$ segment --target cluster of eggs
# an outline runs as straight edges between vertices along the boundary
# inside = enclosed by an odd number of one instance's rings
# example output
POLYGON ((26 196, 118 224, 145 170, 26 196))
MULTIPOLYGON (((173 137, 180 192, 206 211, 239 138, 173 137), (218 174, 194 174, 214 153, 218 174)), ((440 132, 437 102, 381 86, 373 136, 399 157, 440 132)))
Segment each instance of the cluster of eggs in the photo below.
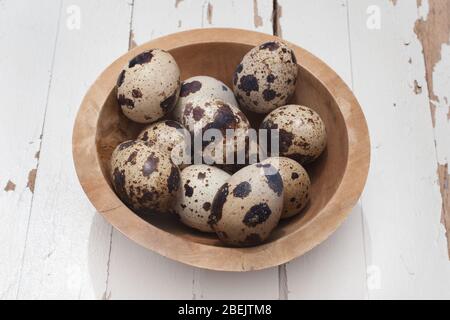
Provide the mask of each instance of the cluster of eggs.
MULTIPOLYGON (((124 67, 117 80, 117 100, 125 116, 134 121, 147 125, 135 140, 125 141, 117 146, 111 157, 111 177, 116 193, 127 206, 140 215, 157 214, 176 214, 185 225, 203 232, 215 232, 223 243, 234 246, 253 246, 265 241, 281 219, 292 217, 302 211, 309 201, 311 181, 303 165, 317 159, 325 148, 327 139, 324 123, 318 114, 309 107, 287 103, 295 91, 298 69, 294 51, 281 41, 271 41, 255 47, 246 54, 238 65, 232 79, 232 89, 219 80, 208 76, 195 76, 181 82, 179 68, 175 60, 169 53, 159 49, 153 49, 139 54, 124 67), (279 156, 270 157, 259 162, 239 167, 231 165, 186 164, 179 161, 180 151, 198 132, 202 133, 209 129, 214 129, 224 132, 232 128, 235 135, 246 135, 251 125, 244 112, 266 114, 259 129, 277 129, 279 136, 279 156)), ((207 140, 202 147, 204 152, 212 141, 207 140)))

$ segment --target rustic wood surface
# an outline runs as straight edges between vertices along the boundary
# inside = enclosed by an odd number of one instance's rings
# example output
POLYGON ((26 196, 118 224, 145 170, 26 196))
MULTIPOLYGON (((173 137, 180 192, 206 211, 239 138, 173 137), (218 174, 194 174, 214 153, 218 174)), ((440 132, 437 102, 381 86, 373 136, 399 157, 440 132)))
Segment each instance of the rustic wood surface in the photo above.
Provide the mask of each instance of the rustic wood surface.
POLYGON ((450 16, 448 0, 319 0, 315 1, 281 0, 184 0, 162 1, 134 0, 39 0, 0 0, 0 90, 2 94, 0 147, 3 152, 0 161, 0 290, 0 298, 85 298, 89 299, 152 298, 271 298, 275 299, 318 298, 450 298, 450 271, 449 248, 445 230, 450 230, 450 202, 448 165, 450 154, 450 16), (103 69, 132 46, 177 31, 211 26, 241 28, 276 34, 307 49, 328 63, 353 89, 365 113, 372 142, 370 173, 364 194, 345 224, 327 241, 304 256, 279 268, 240 274, 206 271, 179 264, 140 247, 118 233, 96 213, 79 185, 71 159, 71 132, 76 112, 86 91, 103 69))

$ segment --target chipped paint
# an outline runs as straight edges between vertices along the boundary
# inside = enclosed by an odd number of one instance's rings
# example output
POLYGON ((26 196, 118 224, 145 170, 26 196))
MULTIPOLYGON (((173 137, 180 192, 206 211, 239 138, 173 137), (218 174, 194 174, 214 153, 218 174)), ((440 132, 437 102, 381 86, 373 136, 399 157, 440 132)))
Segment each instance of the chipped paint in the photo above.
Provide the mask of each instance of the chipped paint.
MULTIPOLYGON (((429 99, 430 101, 430 108, 432 115, 433 127, 435 127, 436 102, 439 102, 439 98, 435 93, 433 83, 433 73, 436 65, 441 59, 441 49, 443 44, 450 44, 450 19, 447 13, 450 12, 450 1, 446 0, 429 0, 429 11, 426 20, 422 17, 415 22, 414 31, 422 45, 425 62, 425 68, 429 99)), ((417 3, 419 10, 423 2, 418 0, 417 3)))
POLYGON ((273 10, 272 14, 271 21, 273 25, 273 34, 279 37, 282 37, 282 30, 280 22, 280 18, 282 17, 282 9, 281 5, 279 5, 277 0, 274 0, 273 3, 273 10))
POLYGON ((450 200, 449 179, 450 181, 448 170, 448 164, 443 165, 439 164, 438 167, 438 174, 440 189, 442 200, 442 213, 441 220, 446 230, 447 241, 448 245, 448 250, 449 258, 450 260, 450 200))
POLYGON ((4 191, 8 192, 11 191, 15 191, 16 187, 16 184, 14 183, 10 180, 9 179, 4 189, 4 191))
POLYGON ((184 0, 175 0, 175 8, 178 8, 179 4, 184 0))
POLYGON ((30 190, 33 194, 35 189, 35 184, 37 172, 37 169, 32 169, 29 173, 28 175, 28 179, 27 186, 30 190))
POLYGON ((418 82, 416 81, 418 80, 414 80, 414 92, 417 96, 417 94, 421 94, 422 92, 422 86, 419 86, 418 82))
POLYGON ((257 0, 253 0, 253 6, 254 24, 255 28, 261 27, 263 25, 263 21, 261 16, 259 15, 258 8, 258 2, 257 0))

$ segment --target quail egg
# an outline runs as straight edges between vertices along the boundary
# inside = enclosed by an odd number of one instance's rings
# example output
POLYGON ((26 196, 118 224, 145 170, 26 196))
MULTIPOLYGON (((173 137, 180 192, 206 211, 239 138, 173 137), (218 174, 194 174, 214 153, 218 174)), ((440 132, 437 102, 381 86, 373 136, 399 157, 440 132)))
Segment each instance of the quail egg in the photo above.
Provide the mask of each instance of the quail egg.
MULTIPOLYGON (((244 114, 238 108, 217 99, 211 100, 198 100, 187 103, 182 116, 182 123, 194 137, 194 148, 197 148, 197 140, 202 140, 201 152, 203 150, 203 158, 211 159, 206 163, 226 163, 227 153, 233 157, 240 152, 240 148, 245 148, 245 137, 247 136, 250 125, 248 120, 244 114), (222 153, 216 155, 216 151, 222 153), (196 138, 200 135, 200 139, 196 138)), ((244 149, 241 153, 245 154, 244 149)))
POLYGON ((150 123, 156 121, 172 111, 177 101, 180 89, 180 70, 175 60, 169 53, 159 49, 153 49, 143 52, 135 57, 124 67, 119 76, 117 82, 117 97, 118 103, 126 117, 136 122, 143 123, 150 123))
POLYGON ((190 156, 190 152, 187 148, 187 142, 190 141, 190 133, 179 123, 172 120, 163 120, 149 125, 139 134, 138 139, 144 141, 148 145, 158 147, 160 150, 165 151, 170 155, 173 162, 181 167, 188 165, 191 161, 190 156))
POLYGON ((214 232, 208 223, 212 202, 215 195, 218 190, 230 176, 229 174, 216 167, 201 164, 188 166, 181 173, 181 182, 182 188, 179 192, 174 208, 175 213, 179 216, 182 222, 188 226, 204 232, 214 232))
POLYGON ((194 100, 205 100, 218 99, 232 105, 237 106, 238 104, 231 89, 222 82, 212 77, 206 76, 196 76, 185 80, 182 83, 179 98, 173 113, 174 119, 180 122, 187 103, 194 100))
POLYGON ((279 41, 270 41, 262 44, 254 48, 247 53, 237 67, 233 77, 233 90, 240 106, 256 113, 268 113, 276 108, 286 104, 287 100, 291 97, 295 90, 298 71, 297 62, 294 51, 285 44, 279 41))
POLYGON ((259 244, 266 240, 269 235, 279 222, 283 208, 283 201, 284 191, 282 178, 277 169, 268 162, 264 161, 263 162, 247 166, 236 173, 222 185, 216 194, 213 201, 209 218, 209 223, 218 236, 221 241, 227 244, 235 246, 250 246, 259 244))
POLYGON ((112 183, 117 194, 123 202, 137 213, 144 215, 155 212, 162 213, 169 212, 170 206, 177 193, 180 188, 180 173, 178 167, 171 162, 170 155, 156 148, 150 147, 143 141, 135 140, 137 141, 127 141, 119 144, 112 154, 111 163, 111 167, 112 183))
POLYGON ((308 107, 297 105, 286 105, 271 112, 262 122, 260 128, 269 130, 272 129, 278 129, 279 139, 279 155, 291 158, 302 164, 306 164, 317 159, 326 147, 327 137, 326 129, 324 123, 317 112, 308 107))
POLYGON ((284 202, 283 211, 281 217, 282 219, 291 217, 301 212, 304 207, 306 206, 309 200, 309 193, 311 184, 309 176, 305 169, 297 162, 289 158, 283 157, 274 157, 266 159, 266 162, 272 164, 279 172, 283 181, 284 191, 284 202))

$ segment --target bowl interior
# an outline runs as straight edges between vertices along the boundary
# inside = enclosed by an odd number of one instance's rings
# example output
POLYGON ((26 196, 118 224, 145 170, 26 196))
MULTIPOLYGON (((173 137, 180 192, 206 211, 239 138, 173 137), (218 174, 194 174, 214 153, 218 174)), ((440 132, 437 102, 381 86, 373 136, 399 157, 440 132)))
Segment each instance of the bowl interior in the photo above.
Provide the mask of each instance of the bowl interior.
MULTIPOLYGON (((301 214, 289 219, 281 221, 267 242, 274 241, 291 233, 296 230, 300 229, 317 216, 336 191, 342 179, 347 164, 348 152, 348 144, 346 126, 342 115, 336 102, 324 85, 307 70, 301 66, 302 57, 297 57, 299 64, 299 77, 295 93, 290 102, 305 105, 317 111, 325 123, 328 134, 327 148, 318 160, 306 167, 312 181, 311 198, 308 206, 301 214)), ((233 43, 219 43, 215 42, 183 46, 169 51, 175 58, 181 70, 182 80, 197 75, 207 75, 219 79, 231 87, 232 75, 237 65, 245 54, 251 49, 250 45, 233 43)), ((118 144, 126 140, 135 139, 143 126, 127 119, 122 113, 116 101, 116 89, 111 87, 111 91, 101 110, 97 126, 96 139, 97 150, 104 176, 111 188, 110 177, 110 158, 113 151, 118 144)), ((161 229, 194 242, 217 246, 223 246, 214 235, 201 233, 186 227, 172 217, 162 217, 156 215, 145 220, 161 229)), ((246 113, 254 128, 258 128, 260 122, 264 116, 246 113)))

